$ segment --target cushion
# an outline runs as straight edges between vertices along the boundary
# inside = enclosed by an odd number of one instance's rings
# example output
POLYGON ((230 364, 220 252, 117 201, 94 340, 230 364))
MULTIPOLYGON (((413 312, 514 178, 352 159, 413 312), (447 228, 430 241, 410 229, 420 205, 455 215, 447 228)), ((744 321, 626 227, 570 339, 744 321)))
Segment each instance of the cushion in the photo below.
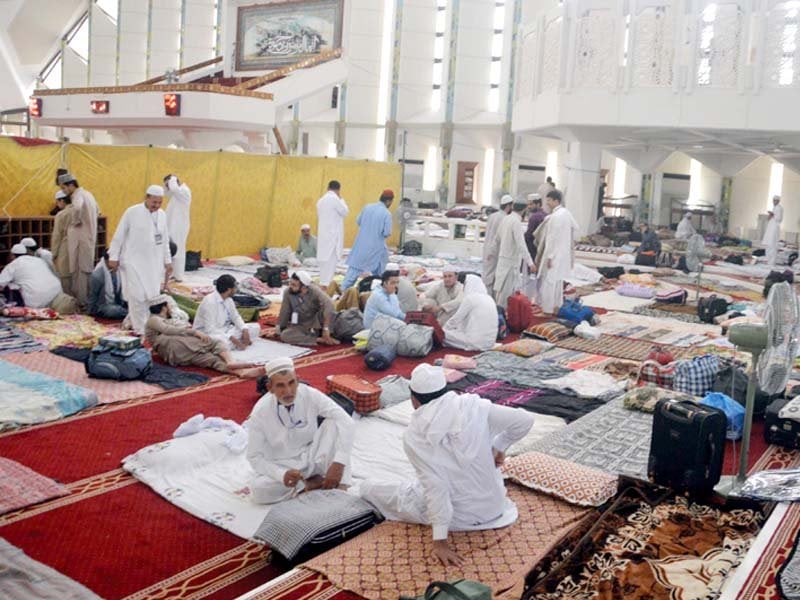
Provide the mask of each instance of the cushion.
POLYGON ((522 333, 526 336, 543 339, 551 343, 554 343, 571 335, 571 330, 559 323, 555 322, 549 322, 531 326, 522 333))
POLYGON ((621 282, 632 283, 640 285, 645 285, 652 286, 656 283, 653 276, 648 273, 639 273, 637 274, 627 273, 620 276, 619 279, 621 282))
POLYGON ((632 283, 624 283, 616 288, 616 293, 622 296, 647 299, 653 298, 656 293, 653 287, 632 283))
POLYGON ((378 315, 375 318, 370 329, 367 344, 367 351, 382 345, 389 345, 396 349, 402 331, 406 328, 406 324, 402 321, 386 315, 378 315))
POLYGON ((453 354, 446 354, 443 360, 442 366, 449 369, 468 370, 477 368, 477 362, 474 358, 470 357, 453 354))
POLYGON ((256 262, 255 260, 247 256, 233 255, 235 256, 230 256, 216 259, 215 263, 218 265, 235 267, 238 266, 243 266, 252 264, 256 262))
POLYGON ((618 486, 618 477, 595 469, 537 452, 529 452, 505 460, 502 470, 505 476, 531 489, 557 497, 569 503, 581 506, 600 506, 616 495, 618 486))
POLYGON ((499 346, 494 350, 505 352, 509 352, 518 356, 529 357, 537 355, 551 348, 551 343, 531 338, 526 339, 525 338, 499 346))
POLYGON ((453 383, 457 382, 466 377, 466 373, 460 370, 447 368, 443 368, 445 374, 445 378, 448 383, 453 383))
POLYGON ((356 496, 340 490, 315 490, 286 501, 273 505, 253 537, 265 543, 284 557, 290 560, 297 556, 304 547, 311 544, 321 545, 334 539, 341 541, 369 527, 378 520, 373 508, 367 502, 356 496))
POLYGON ((657 402, 662 399, 667 398, 683 401, 690 401, 697 402, 699 399, 689 395, 658 387, 651 385, 632 389, 623 395, 623 406, 627 409, 651 413, 654 412, 657 402))

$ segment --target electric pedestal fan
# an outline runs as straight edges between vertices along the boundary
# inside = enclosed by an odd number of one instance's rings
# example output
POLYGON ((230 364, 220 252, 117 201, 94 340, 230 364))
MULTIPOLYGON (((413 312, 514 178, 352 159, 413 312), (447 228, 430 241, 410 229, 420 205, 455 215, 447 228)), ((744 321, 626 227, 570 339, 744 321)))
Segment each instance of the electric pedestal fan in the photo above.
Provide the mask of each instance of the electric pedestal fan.
POLYGON ((728 331, 728 339, 740 349, 753 355, 746 396, 746 407, 742 445, 738 475, 722 477, 715 490, 725 496, 734 495, 746 479, 747 474, 749 451, 756 387, 760 387, 763 392, 770 395, 779 393, 786 388, 798 350, 800 333, 800 303, 791 285, 785 282, 773 284, 767 299, 763 324, 733 324, 728 331))
POLYGON ((396 213, 399 222, 400 230, 400 248, 402 249, 404 242, 405 244, 406 230, 407 226, 414 221, 416 215, 416 211, 410 199, 404 198, 400 203, 396 213))
POLYGON ((696 301, 699 300, 701 281, 703 269, 703 261, 711 258, 711 254, 706 248, 704 238, 699 234, 695 234, 689 239, 685 258, 687 268, 692 272, 697 272, 697 282, 696 301))

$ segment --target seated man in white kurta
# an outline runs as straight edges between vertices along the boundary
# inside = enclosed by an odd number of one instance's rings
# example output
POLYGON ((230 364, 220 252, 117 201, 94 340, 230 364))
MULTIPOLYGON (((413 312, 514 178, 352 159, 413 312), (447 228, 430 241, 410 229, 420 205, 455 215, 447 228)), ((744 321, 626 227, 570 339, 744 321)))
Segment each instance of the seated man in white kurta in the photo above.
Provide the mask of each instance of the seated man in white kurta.
POLYGON ((349 482, 348 468, 354 433, 354 421, 344 410, 326 395, 298 381, 292 360, 287 357, 271 361, 265 368, 268 379, 268 393, 259 400, 247 421, 248 437, 247 457, 255 473, 251 488, 253 500, 261 504, 270 504, 291 498, 299 492, 317 489, 333 489, 349 482))
POLYGON ((260 331, 258 324, 245 324, 241 316, 238 312, 232 297, 238 288, 235 278, 231 275, 223 274, 215 282, 216 291, 209 294, 201 301, 194 320, 193 327, 212 338, 227 344, 231 349, 242 350, 252 344, 252 338, 258 338, 260 331))
POLYGON ((410 388, 414 412, 404 438, 405 451, 418 476, 418 480, 398 483, 362 482, 360 489, 361 496, 374 505, 387 519, 431 525, 433 537, 433 556, 445 565, 460 565, 463 559, 448 546, 448 533, 452 531, 497 529, 514 523, 518 517, 517 508, 507 495, 500 469, 507 449, 525 436, 533 425, 533 416, 523 410, 495 405, 473 394, 460 394, 446 391, 447 382, 442 368, 421 363, 412 373, 410 388))

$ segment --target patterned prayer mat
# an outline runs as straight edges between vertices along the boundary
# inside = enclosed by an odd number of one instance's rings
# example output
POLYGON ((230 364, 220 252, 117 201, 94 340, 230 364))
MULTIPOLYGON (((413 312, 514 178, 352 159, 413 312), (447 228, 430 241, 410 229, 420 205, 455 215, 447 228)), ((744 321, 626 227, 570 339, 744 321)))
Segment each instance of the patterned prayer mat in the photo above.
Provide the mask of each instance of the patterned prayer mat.
MULTIPOLYGON (((452 533, 450 539, 452 548, 464 559, 464 566, 457 570, 458 577, 481 581, 492 588, 494 598, 520 598, 526 575, 551 546, 591 513, 588 509, 570 505, 555 498, 534 492, 513 484, 508 484, 508 495, 516 504, 519 511, 519 521, 508 527, 496 530, 452 533)), ((445 568, 430 558, 432 547, 430 527, 405 523, 386 521, 348 542, 305 563, 304 567, 324 574, 337 588, 351 591, 370 600, 396 600, 399 595, 420 595, 432 580, 453 580, 456 570, 445 568)))
MULTIPOLYGON (((528 581, 540 581, 526 592, 524 598, 550 600, 569 598, 631 598, 637 600, 660 598, 716 598, 727 578, 741 562, 758 531, 763 519, 759 511, 745 509, 723 510, 699 504, 691 504, 683 497, 662 501, 643 498, 639 493, 629 489, 600 519, 583 544, 576 547, 559 547, 568 558, 544 579, 546 571, 535 572, 528 581)), ((553 566, 544 561, 536 570, 553 566)))
POLYGON ((15 352, 33 352, 46 349, 41 343, 28 334, 16 327, 5 322, 5 320, 0 319, 0 354, 15 352))
POLYGON ((668 321, 647 316, 626 314, 617 312, 603 316, 600 323, 597 327, 600 332, 604 334, 647 341, 661 345, 679 346, 683 347, 707 344, 712 339, 720 336, 720 328, 714 325, 704 324, 692 324, 684 322, 668 321))
MULTIPOLYGON (((694 313, 671 312, 667 310, 662 310, 646 306, 638 307, 633 310, 633 314, 634 314, 663 319, 670 319, 688 323, 699 323, 701 322, 699 318, 696 314, 696 308, 694 313)), ((679 305, 653 305, 656 306, 681 306, 679 305)))
POLYGON ((99 323, 89 316, 83 315, 66 315, 57 320, 47 321, 30 321, 17 323, 17 327, 30 335, 42 344, 51 349, 61 346, 68 346, 84 348, 91 348, 96 344, 100 337, 120 332, 119 328, 99 323))
POLYGON ((49 352, 37 352, 25 354, 17 353, 4 355, 2 359, 30 370, 45 374, 93 391, 97 394, 100 405, 136 398, 146 397, 165 392, 160 386, 148 384, 141 381, 121 381, 90 378, 85 371, 84 364, 49 352))
POLYGON ((782 597, 791 600, 796 600, 800 599, 800 553, 798 553, 798 544, 800 544, 800 533, 798 533, 789 556, 778 572, 776 579, 777 586, 780 591, 782 597))
POLYGON ((63 485, 50 478, 44 476, 15 461, 0 457, 0 514, 19 509, 57 497, 63 496, 69 493, 68 489, 63 485))
MULTIPOLYGON (((588 340, 573 336, 558 341, 554 344, 561 348, 576 350, 589 353, 635 361, 644 361, 654 346, 654 341, 639 340, 611 335, 603 335, 597 340, 588 340)), ((669 347, 669 351, 678 359, 686 357, 689 353, 690 348, 669 347)))

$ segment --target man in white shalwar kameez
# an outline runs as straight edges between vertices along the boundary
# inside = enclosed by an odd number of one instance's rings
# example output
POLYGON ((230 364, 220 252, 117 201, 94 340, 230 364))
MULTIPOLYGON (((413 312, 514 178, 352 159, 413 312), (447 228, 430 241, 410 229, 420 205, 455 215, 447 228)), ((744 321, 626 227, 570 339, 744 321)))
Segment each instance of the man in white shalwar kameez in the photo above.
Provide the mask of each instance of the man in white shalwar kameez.
POLYGON ((497 243, 498 245, 497 233, 499 226, 503 219, 510 213, 513 202, 513 197, 507 194, 500 199, 500 210, 493 213, 487 218, 483 247, 483 256, 482 279, 490 295, 493 293, 497 263, 497 243))
POLYGON ((171 239, 177 247, 177 251, 173 258, 173 269, 172 276, 177 281, 182 281, 185 272, 186 242, 190 227, 190 208, 192 197, 190 188, 172 173, 164 178, 164 184, 167 196, 169 200, 166 210, 167 226, 171 239))
POLYGON ((541 232, 537 238, 537 247, 540 251, 537 255, 538 275, 538 301, 544 313, 555 314, 563 303, 563 281, 569 277, 574 267, 574 240, 578 226, 572 215, 562 204, 562 193, 558 190, 553 190, 548 195, 547 202, 551 212, 540 228, 541 232))
POLYGON ((781 226, 783 215, 783 208, 780 204, 781 200, 780 196, 773 196, 773 209, 768 212, 769 218, 765 230, 764 237, 762 241, 766 248, 765 256, 769 266, 775 266, 777 259, 781 226))
POLYGON ((348 470, 355 426, 351 417, 329 397, 313 388, 298 382, 292 359, 280 358, 269 362, 265 368, 268 379, 268 393, 259 400, 247 421, 248 438, 247 457, 255 473, 250 485, 253 499, 258 504, 271 504, 294 497, 298 493, 320 488, 333 489, 349 482, 348 470), (318 417, 325 419, 318 425, 318 417))
POLYGON ((67 240, 71 279, 71 293, 83 307, 88 303, 90 278, 95 266, 95 261, 99 208, 94 196, 80 185, 73 175, 66 173, 59 176, 57 180, 64 193, 70 196, 72 205, 71 220, 67 229, 67 240))
POLYGON ((197 310, 193 324, 193 328, 222 343, 231 350, 242 350, 251 345, 253 339, 258 339, 260 332, 258 324, 246 324, 237 310, 233 298, 238 286, 235 279, 231 274, 222 274, 214 283, 216 290, 203 298, 197 310))
POLYGON ((508 298, 522 288, 522 264, 526 265, 526 275, 534 264, 524 239, 523 223, 522 214, 527 206, 527 202, 513 202, 512 212, 505 217, 498 228, 497 237, 497 264, 494 287, 495 291, 495 300, 498 306, 507 308, 508 298))
POLYGON ((319 283, 323 288, 329 285, 335 273, 337 264, 341 256, 344 244, 344 220, 349 212, 348 206, 340 196, 340 183, 336 181, 331 181, 328 186, 328 190, 317 202, 318 221, 317 226, 317 259, 319 270, 319 283))
POLYGON ((166 214, 160 208, 163 201, 164 192, 162 186, 152 185, 147 188, 144 202, 130 207, 124 213, 117 227, 109 249, 109 268, 113 270, 119 268, 122 279, 123 295, 128 302, 130 326, 135 333, 141 334, 145 333, 145 325, 150 316, 149 300, 157 296, 166 285, 172 270, 166 214))
POLYGON ((691 221, 692 214, 691 212, 687 212, 677 226, 675 237, 680 240, 687 240, 697 233, 691 221))
POLYGON ((526 435, 533 425, 534 416, 523 410, 496 405, 473 394, 460 394, 446 391, 447 382, 442 368, 421 363, 412 373, 410 387, 414 412, 404 438, 405 453, 417 473, 418 480, 389 483, 363 481, 359 489, 361 496, 372 504, 388 519, 432 526, 433 544, 433 557, 445 565, 460 565, 463 559, 448 546, 448 536, 451 531, 498 529, 513 524, 518 518, 517 507, 507 496, 500 468, 504 461, 506 449, 526 435))
POLYGON ((494 300, 488 294, 484 284, 478 276, 473 274, 468 274, 465 279, 463 299, 455 313, 443 327, 445 338, 444 345, 450 347, 473 351, 486 351, 492 349, 496 342, 498 327, 497 307, 494 300))

